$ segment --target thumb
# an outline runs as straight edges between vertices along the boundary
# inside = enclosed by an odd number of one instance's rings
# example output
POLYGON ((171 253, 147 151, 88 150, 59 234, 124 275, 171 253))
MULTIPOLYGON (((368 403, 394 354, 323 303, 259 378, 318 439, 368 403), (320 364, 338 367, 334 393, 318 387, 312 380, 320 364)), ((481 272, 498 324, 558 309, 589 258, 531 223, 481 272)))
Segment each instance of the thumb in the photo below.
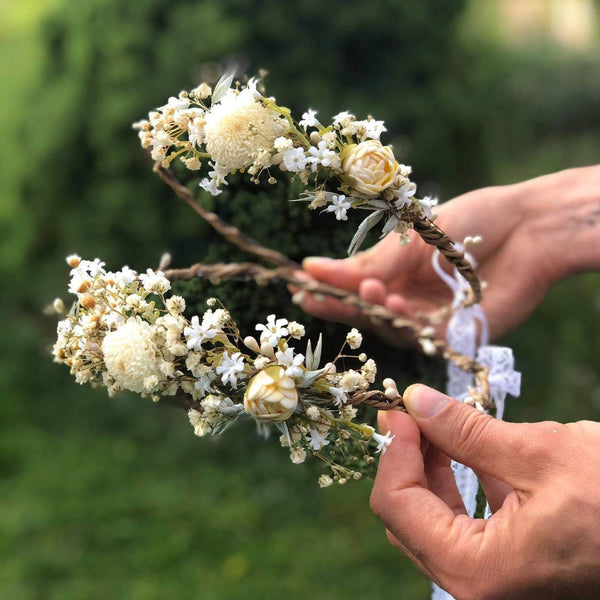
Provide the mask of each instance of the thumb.
POLYGON ((472 468, 489 474, 515 487, 531 476, 531 466, 519 458, 519 452, 527 435, 523 425, 503 422, 483 413, 472 407, 449 397, 433 389, 423 385, 411 385, 404 393, 404 403, 410 415, 414 418, 422 433, 431 443, 451 458, 472 468))

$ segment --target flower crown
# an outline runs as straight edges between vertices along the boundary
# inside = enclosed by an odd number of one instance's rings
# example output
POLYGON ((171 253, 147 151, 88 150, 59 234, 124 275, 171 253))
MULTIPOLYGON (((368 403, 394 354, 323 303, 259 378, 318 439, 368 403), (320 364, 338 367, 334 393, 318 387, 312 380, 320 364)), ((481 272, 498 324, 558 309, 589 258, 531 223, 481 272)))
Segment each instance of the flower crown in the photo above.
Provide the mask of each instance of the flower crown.
POLYGON ((468 302, 477 303, 481 298, 480 284, 469 261, 458 251, 448 236, 433 224, 432 209, 438 201, 428 197, 421 199, 416 198, 416 185, 410 181, 411 168, 396 161, 392 147, 382 145, 380 137, 386 130, 383 122, 370 118, 359 120, 347 110, 335 115, 331 124, 325 126, 317 120, 317 112, 309 109, 297 123, 290 111, 259 91, 259 81, 253 78, 245 85, 232 86, 234 76, 230 73, 222 77, 213 90, 206 82, 169 100, 165 105, 149 113, 149 118, 135 123, 142 146, 150 151, 157 170, 166 169, 178 158, 191 171, 207 170, 202 161, 208 161, 208 176, 201 180, 200 187, 217 196, 231 173, 245 172, 255 184, 265 178, 271 184, 277 183, 277 174, 289 172, 307 187, 301 199, 309 202, 308 208, 334 214, 337 220, 346 221, 349 209, 362 209, 370 212, 358 228, 348 248, 349 255, 359 250, 370 230, 383 220, 382 237, 394 231, 400 234, 402 243, 408 243, 407 229, 413 228, 429 243, 436 245, 470 283, 472 295, 468 302))
POLYGON ((438 249, 469 283, 462 305, 478 303, 482 289, 470 261, 433 222, 434 199, 417 199, 409 168, 396 162, 391 146, 383 146, 379 138, 386 130, 382 121, 357 119, 348 112, 339 113, 327 127, 320 123, 311 109, 296 123, 289 110, 263 95, 260 83, 255 78, 231 88, 234 75, 228 74, 212 89, 206 83, 169 99, 167 104, 151 112, 148 119, 135 124, 143 147, 148 149, 162 178, 187 204, 228 240, 274 265, 271 269, 254 263, 195 265, 186 269, 166 269, 139 273, 127 267, 111 273, 100 260, 86 261, 75 255, 66 258, 72 272, 68 290, 78 298, 68 313, 60 300, 55 301, 56 311, 66 313, 58 326, 58 338, 54 348, 54 360, 67 364, 78 382, 106 387, 110 395, 125 389, 156 400, 164 399, 186 408, 196 435, 219 434, 244 415, 253 419, 262 433, 273 427, 279 431, 281 445, 288 448, 292 462, 301 464, 309 454, 321 459, 328 469, 318 478, 321 486, 363 477, 377 452, 384 452, 393 437, 378 434, 370 425, 356 421, 358 404, 384 409, 402 408, 402 399, 392 378, 383 380, 384 391, 370 390, 378 368, 364 353, 356 354, 363 337, 353 328, 334 359, 322 362, 322 339, 297 349, 306 332, 302 324, 272 315, 256 326, 256 336, 242 335, 227 308, 214 298, 207 299, 208 309, 201 315, 185 316, 186 302, 182 296, 169 295, 172 281, 203 276, 213 280, 241 277, 261 283, 284 280, 307 292, 329 295, 360 308, 367 315, 414 337, 424 352, 443 356, 474 377, 470 401, 484 411, 492 408, 486 367, 450 348, 427 322, 414 322, 333 286, 296 277, 297 265, 278 251, 262 246, 197 203, 191 191, 178 180, 169 167, 177 158, 191 171, 209 170, 199 186, 217 196, 231 173, 247 173, 254 184, 265 178, 273 185, 281 174, 290 173, 307 187, 301 198, 310 208, 333 214, 338 221, 346 221, 349 209, 368 210, 349 247, 351 255, 359 249, 370 229, 383 220, 382 237, 395 230, 406 244, 410 227, 438 249), (355 369, 341 369, 341 359, 355 359, 355 369))

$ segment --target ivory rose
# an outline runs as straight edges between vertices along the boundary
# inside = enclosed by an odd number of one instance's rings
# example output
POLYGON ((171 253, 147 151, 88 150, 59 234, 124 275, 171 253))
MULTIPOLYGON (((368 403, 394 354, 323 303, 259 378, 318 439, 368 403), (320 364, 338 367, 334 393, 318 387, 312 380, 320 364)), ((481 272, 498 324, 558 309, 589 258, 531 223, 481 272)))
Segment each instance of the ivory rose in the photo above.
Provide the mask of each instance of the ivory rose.
POLYGON ((246 412, 259 421, 281 422, 287 419, 293 414, 298 402, 298 393, 294 381, 285 374, 285 369, 280 366, 270 366, 261 371, 250 380, 244 396, 244 405, 246 412))
POLYGON ((359 193, 369 196, 376 196, 392 184, 400 166, 395 159, 391 146, 383 146, 378 140, 367 140, 351 148, 343 159, 342 166, 344 172, 353 188, 359 193))

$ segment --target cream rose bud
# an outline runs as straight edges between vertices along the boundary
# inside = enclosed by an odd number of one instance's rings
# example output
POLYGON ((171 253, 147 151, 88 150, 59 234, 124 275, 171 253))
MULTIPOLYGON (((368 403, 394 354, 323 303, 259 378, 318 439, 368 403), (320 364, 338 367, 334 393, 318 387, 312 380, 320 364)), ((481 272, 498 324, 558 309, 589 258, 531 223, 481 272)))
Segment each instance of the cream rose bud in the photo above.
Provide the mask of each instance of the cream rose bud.
POLYGON ((359 193, 370 196, 376 196, 392 184, 400 166, 395 159, 391 146, 383 146, 378 140, 367 140, 353 147, 343 159, 342 167, 352 186, 359 193))
POLYGON ((286 420, 293 414, 298 402, 298 393, 294 381, 286 375, 283 367, 274 365, 265 368, 251 379, 244 396, 244 405, 246 412, 259 421, 278 422, 286 420))

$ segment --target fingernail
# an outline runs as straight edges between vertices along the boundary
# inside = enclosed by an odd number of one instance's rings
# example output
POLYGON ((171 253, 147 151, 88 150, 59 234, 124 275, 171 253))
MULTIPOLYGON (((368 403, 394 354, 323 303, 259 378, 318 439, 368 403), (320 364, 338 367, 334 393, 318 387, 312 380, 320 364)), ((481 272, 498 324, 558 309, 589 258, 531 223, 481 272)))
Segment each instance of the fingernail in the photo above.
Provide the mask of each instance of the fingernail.
POLYGON ((331 262, 335 260, 335 259, 329 257, 315 256, 308 256, 303 259, 302 264, 306 265, 312 262, 312 263, 323 262, 331 262))
POLYGON ((405 391, 403 395, 404 403, 409 412, 414 414, 419 417, 424 418, 430 418, 435 416, 441 412, 447 405, 449 401, 448 397, 433 389, 426 386, 417 384, 409 386, 405 391))
POLYGON ((292 303, 296 305, 300 305, 304 300, 306 296, 306 292, 304 291, 301 291, 294 293, 291 299, 292 303))

